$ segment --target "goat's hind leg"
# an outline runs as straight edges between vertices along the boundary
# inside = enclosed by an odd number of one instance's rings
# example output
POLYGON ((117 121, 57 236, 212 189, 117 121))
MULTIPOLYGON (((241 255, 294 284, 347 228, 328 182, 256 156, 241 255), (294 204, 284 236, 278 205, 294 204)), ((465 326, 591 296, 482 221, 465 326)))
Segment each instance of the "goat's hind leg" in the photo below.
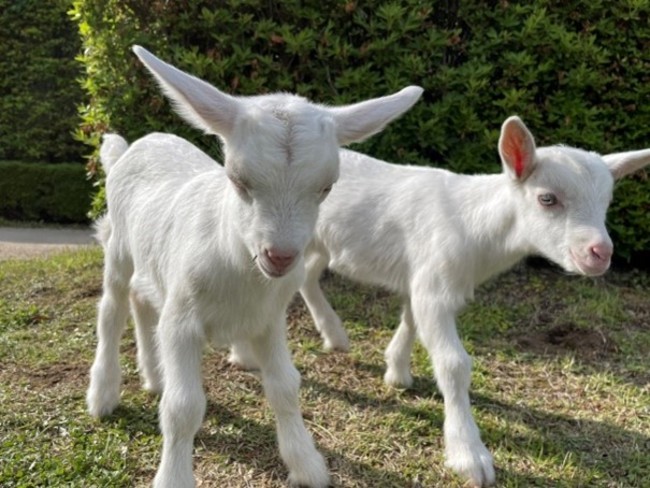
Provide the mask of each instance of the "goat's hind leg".
POLYGON ((229 357, 228 358, 228 362, 234 366, 249 371, 258 370, 259 368, 256 356, 249 342, 247 341, 236 341, 231 345, 229 357))
POLYGON ((121 375, 119 360, 119 344, 129 315, 128 285, 132 271, 132 265, 130 261, 114 258, 115 253, 106 252, 103 286, 103 293, 98 309, 97 338, 98 342, 94 361, 90 371, 90 382, 86 398, 88 410, 92 416, 99 417, 109 414, 118 406, 120 397, 121 375))
POLYGON ((404 300, 401 321, 385 352, 385 358, 387 366, 386 372, 384 376, 384 382, 388 385, 399 388, 407 388, 412 385, 413 380, 410 369, 411 356, 416 336, 416 330, 413 319, 409 297, 404 300))
POLYGON ((319 280, 322 273, 326 268, 328 263, 328 258, 323 254, 321 254, 316 251, 310 251, 306 257, 306 278, 300 292, 307 306, 314 321, 315 326, 320 333, 324 341, 324 348, 329 351, 332 350, 349 351, 349 339, 340 319, 327 300, 320 286, 319 280))
POLYGON ((289 469, 289 480, 292 485, 305 486, 312 488, 324 488, 329 486, 329 476, 324 459, 315 447, 313 439, 305 427, 300 410, 298 397, 300 382, 300 375, 292 363, 286 342, 285 331, 286 326, 282 320, 281 323, 272 325, 265 333, 251 341, 251 345, 260 366, 265 394, 275 415, 279 448, 282 458, 289 469))
POLYGON ((163 383, 156 341, 156 328, 159 319, 159 315, 157 311, 150 301, 136 291, 136 287, 132 285, 132 290, 130 296, 131 308, 135 325, 135 329, 137 344, 137 351, 138 369, 143 382, 143 388, 146 390, 156 394, 161 394, 163 390, 163 383))

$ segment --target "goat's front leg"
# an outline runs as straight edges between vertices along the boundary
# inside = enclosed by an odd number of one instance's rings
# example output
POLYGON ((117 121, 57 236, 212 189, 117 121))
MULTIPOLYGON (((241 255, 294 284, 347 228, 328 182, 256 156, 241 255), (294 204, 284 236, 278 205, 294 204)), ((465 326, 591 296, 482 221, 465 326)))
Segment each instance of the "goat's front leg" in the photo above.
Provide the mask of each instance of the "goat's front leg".
POLYGON ((432 302, 433 293, 412 297, 413 316, 420 339, 428 351, 433 364, 437 384, 444 398, 444 408, 445 412, 444 431, 447 465, 470 481, 475 486, 480 487, 492 485, 495 480, 492 456, 481 440, 479 431, 471 413, 469 395, 471 376, 471 360, 464 348, 457 333, 455 321, 455 310, 451 310, 443 304, 432 302))
POLYGON ((327 258, 323 255, 316 252, 310 252, 306 257, 306 276, 305 281, 300 289, 300 292, 307 306, 314 321, 315 326, 320 333, 324 341, 324 346, 325 350, 338 350, 347 352, 350 346, 348 337, 340 319, 329 303, 320 285, 319 280, 322 273, 327 266, 327 258))
POLYGON ((324 459, 315 447, 313 439, 305 427, 299 407, 299 398, 300 375, 292 363, 286 342, 284 319, 271 326, 265 333, 250 342, 260 367, 265 395, 276 417, 277 433, 280 453, 289 470, 289 480, 292 485, 307 486, 313 488, 323 488, 329 486, 329 475, 324 459))
POLYGON ((409 297, 404 301, 402 313, 401 321, 385 352, 385 358, 387 366, 386 372, 384 376, 384 382, 388 385, 400 388, 407 388, 412 385, 413 379, 410 370, 411 355, 416 337, 416 332, 409 297))
POLYGON ((204 341, 200 324, 190 311, 165 307, 161 315, 158 332, 160 360, 163 374, 164 388, 159 407, 160 425, 163 437, 163 448, 161 462, 154 480, 154 488, 187 488, 195 486, 192 468, 192 455, 194 438, 202 422, 205 411, 206 401, 202 386, 201 369, 202 346, 204 341))

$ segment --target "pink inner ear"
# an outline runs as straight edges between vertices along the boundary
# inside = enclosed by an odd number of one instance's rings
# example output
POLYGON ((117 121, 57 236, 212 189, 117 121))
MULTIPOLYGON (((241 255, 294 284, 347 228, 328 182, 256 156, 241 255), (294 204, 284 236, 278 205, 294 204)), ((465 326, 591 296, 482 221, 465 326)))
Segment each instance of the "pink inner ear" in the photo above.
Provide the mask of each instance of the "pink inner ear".
POLYGON ((516 175, 520 179, 522 175, 524 170, 524 166, 523 162, 524 156, 520 150, 518 149, 520 148, 515 148, 514 153, 514 167, 516 175))
POLYGON ((519 134, 512 134, 505 140, 504 149, 505 156, 509 159, 517 178, 521 178, 524 172, 525 167, 524 162, 526 154, 523 148, 524 143, 519 134))

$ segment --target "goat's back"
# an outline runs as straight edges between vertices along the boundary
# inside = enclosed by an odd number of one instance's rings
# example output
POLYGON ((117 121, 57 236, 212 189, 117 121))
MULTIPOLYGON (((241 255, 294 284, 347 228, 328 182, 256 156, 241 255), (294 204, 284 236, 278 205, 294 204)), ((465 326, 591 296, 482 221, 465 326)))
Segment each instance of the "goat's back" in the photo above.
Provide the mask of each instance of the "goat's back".
MULTIPOLYGON (((106 187, 108 210, 114 222, 123 220, 128 216, 131 221, 136 214, 148 215, 149 219, 159 220, 167 209, 173 207, 173 201, 185 187, 192 185, 195 180, 205 175, 214 175, 213 181, 217 182, 224 177, 224 169, 205 153, 184 139, 170 134, 153 133, 134 142, 112 168, 107 177, 106 187)), ((211 188, 199 187, 200 191, 209 192, 211 188)))
POLYGON ((403 292, 407 290, 413 264, 427 257, 422 251, 433 246, 443 247, 434 241, 455 239, 461 231, 454 220, 453 202, 445 197, 445 181, 458 176, 444 170, 394 165, 352 151, 342 150, 341 155, 340 177, 327 199, 323 202, 317 226, 315 245, 326 249, 330 259, 330 267, 337 272, 365 282, 388 287, 396 291, 403 292))

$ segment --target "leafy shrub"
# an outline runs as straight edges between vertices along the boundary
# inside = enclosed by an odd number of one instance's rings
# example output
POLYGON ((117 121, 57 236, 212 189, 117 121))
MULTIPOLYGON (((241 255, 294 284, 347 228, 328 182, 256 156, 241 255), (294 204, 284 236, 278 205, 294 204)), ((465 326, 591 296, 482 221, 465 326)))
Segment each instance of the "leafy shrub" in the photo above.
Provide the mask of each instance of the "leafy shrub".
POLYGON ((83 70, 75 59, 81 44, 74 25, 65 13, 70 3, 63 0, 44 1, 34 0, 0 0, 0 105, 0 159, 33 160, 56 162, 80 159, 84 148, 72 135, 79 123, 77 107, 83 99, 83 91, 77 81, 83 70))
MULTIPOLYGON (((558 142, 584 147, 603 153, 647 146, 650 117, 649 23, 650 0, 580 2, 571 0, 433 2, 371 0, 364 2, 277 0, 239 0, 228 2, 188 0, 181 2, 130 0, 75 0, 74 7, 85 49, 82 59, 88 72, 83 84, 92 101, 82 113, 84 120, 78 132, 80 138, 96 146, 102 133, 110 128, 132 140, 156 129, 185 136, 218 158, 219 150, 216 140, 191 129, 176 116, 130 51, 131 44, 141 44, 173 64, 235 94, 253 94, 280 90, 291 91, 325 103, 343 103, 386 94, 413 82, 426 88, 424 99, 397 123, 355 148, 387 160, 413 164, 429 164, 465 172, 499 172, 496 146, 501 123, 509 114, 521 114, 541 145, 558 142)), ((641 176, 621 184, 610 216, 612 233, 620 255, 625 257, 650 245, 650 184, 641 176)))
POLYGON ((87 214, 91 204, 92 182, 88 180, 84 166, 80 164, 46 164, 15 162, 0 162, 0 216, 13 220, 57 222, 62 223, 83 223, 88 221, 87 214))

